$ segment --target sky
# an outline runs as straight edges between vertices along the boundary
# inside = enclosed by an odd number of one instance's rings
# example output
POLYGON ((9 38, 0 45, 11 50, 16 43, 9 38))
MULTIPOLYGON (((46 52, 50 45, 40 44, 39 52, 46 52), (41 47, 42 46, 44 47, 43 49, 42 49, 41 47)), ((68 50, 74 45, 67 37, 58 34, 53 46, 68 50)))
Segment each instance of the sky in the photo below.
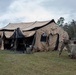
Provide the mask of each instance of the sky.
POLYGON ((76 20, 76 1, 74 0, 0 0, 0 28, 1 28, 9 24, 10 23, 17 23, 24 22, 39 21, 44 21, 54 19, 56 22, 60 17, 64 17, 65 18, 65 22, 68 22, 72 20, 72 19, 76 20))

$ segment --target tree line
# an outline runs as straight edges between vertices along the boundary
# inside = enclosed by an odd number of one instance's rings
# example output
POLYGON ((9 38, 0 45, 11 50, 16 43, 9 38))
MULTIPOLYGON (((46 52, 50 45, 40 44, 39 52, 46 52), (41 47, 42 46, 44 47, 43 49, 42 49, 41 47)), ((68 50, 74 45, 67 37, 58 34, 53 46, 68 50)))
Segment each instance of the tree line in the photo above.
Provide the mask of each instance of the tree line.
POLYGON ((69 37, 74 38, 76 38, 76 21, 74 20, 73 20, 68 23, 64 23, 65 20, 64 17, 60 17, 57 22, 57 24, 61 27, 66 31, 67 31, 67 32, 69 36, 69 37))

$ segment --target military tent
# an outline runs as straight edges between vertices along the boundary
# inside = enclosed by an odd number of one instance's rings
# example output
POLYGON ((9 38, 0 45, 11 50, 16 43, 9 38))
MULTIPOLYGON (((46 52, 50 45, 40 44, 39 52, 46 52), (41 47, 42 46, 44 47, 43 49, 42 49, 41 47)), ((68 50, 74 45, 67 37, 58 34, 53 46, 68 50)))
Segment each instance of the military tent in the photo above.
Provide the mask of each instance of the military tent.
MULTIPOLYGON (((50 20, 52 21, 37 21, 33 22, 19 23, 10 23, 6 26, 1 29, 0 30, 2 33, 3 31, 3 35, 1 35, 1 37, 5 36, 5 38, 12 39, 10 40, 18 38, 19 40, 22 39, 23 39, 23 41, 25 44, 26 45, 29 47, 33 46, 32 47, 32 49, 35 51, 43 51, 54 50, 58 50, 60 47, 64 37, 66 37, 68 40, 68 35, 66 31, 65 31, 60 27, 56 24, 54 20, 50 20)), ((2 46, 1 48, 3 49, 4 45, 3 43, 5 42, 5 39, 3 39, 2 46)))

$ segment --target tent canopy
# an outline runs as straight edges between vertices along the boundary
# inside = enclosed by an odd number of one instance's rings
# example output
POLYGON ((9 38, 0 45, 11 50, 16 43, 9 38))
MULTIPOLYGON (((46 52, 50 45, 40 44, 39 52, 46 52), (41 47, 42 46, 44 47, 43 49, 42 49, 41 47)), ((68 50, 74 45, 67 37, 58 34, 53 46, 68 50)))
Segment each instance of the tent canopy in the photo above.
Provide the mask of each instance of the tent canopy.
POLYGON ((27 31, 33 29, 42 27, 49 24, 49 23, 56 22, 53 20, 49 21, 38 21, 32 22, 20 23, 10 23, 6 26, 0 29, 0 31, 13 31, 19 27, 22 31, 27 31))
POLYGON ((14 36, 19 37, 21 38, 22 36, 25 37, 23 36, 28 37, 29 37, 35 34, 36 30, 49 24, 53 22, 55 23, 55 22, 52 18, 51 22, 50 20, 48 21, 37 21, 33 22, 19 23, 10 23, 6 26, 0 29, 0 32, 4 31, 6 37, 8 38, 12 37, 10 38, 14 38, 16 37, 14 36), (16 32, 17 32, 17 36, 16 36, 16 32), (28 31, 29 31, 29 32, 28 33, 28 31))

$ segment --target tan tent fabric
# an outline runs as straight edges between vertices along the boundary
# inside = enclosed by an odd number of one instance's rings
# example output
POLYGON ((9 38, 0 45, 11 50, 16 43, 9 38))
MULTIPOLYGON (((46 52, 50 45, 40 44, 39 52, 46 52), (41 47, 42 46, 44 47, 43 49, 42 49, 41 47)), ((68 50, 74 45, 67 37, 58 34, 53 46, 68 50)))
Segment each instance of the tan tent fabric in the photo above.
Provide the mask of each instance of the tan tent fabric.
POLYGON ((29 31, 27 32, 23 32, 23 34, 25 37, 29 37, 35 34, 35 31, 29 31))
POLYGON ((68 36, 67 32, 66 32, 53 21, 37 21, 33 22, 21 23, 9 23, 8 25, 1 29, 0 30, 5 29, 9 30, 13 30, 13 32, 7 31, 9 32, 5 31, 5 33, 6 37, 10 37, 13 33, 16 28, 20 28, 20 30, 21 30, 23 35, 25 35, 25 37, 29 37, 35 34, 36 32, 36 36, 34 37, 36 37, 34 47, 34 51, 44 51, 53 50, 56 44, 57 36, 56 34, 58 33, 59 35, 59 44, 58 49, 60 49, 64 36, 65 37, 68 39, 69 36, 68 36), (44 33, 46 33, 47 37, 46 42, 43 42, 39 39, 41 39, 41 35, 44 33), (36 28, 37 27, 41 27, 39 29, 35 30, 32 31, 31 29, 36 28), (50 38, 49 35, 51 34, 54 36, 50 36, 50 38), (28 31, 29 29, 30 31, 28 31), (48 38, 49 36, 49 38, 48 40, 48 38))
MULTIPOLYGON (((30 31, 26 32, 28 31, 24 32, 21 31, 22 33, 25 37, 29 37, 35 34, 35 31, 30 31)), ((6 38, 10 38, 13 34, 15 32, 11 31, 13 32, 6 31, 5 33, 4 31, 6 38)))
POLYGON ((22 30, 30 30, 36 27, 40 27, 45 25, 46 24, 50 22, 48 21, 37 21, 25 29, 22 30))
POLYGON ((21 30, 29 30, 35 27, 38 27, 43 26, 49 22, 50 21, 34 21, 36 22, 32 22, 22 23, 10 23, 6 26, 3 28, 1 29, 5 29, 14 30, 19 27, 21 30))
POLYGON ((3 34, 3 31, 0 31, 0 36, 4 35, 3 34))
POLYGON ((6 38, 10 38, 13 34, 13 32, 7 32, 9 31, 5 32, 4 31, 6 38))
POLYGON ((54 50, 56 41, 57 40, 57 36, 58 35, 54 34, 51 36, 50 34, 49 41, 49 49, 54 50))
POLYGON ((36 40, 34 48, 36 50, 42 50, 40 51, 49 50, 47 49, 53 50, 55 46, 57 38, 56 32, 57 33, 59 34, 59 45, 58 49, 60 49, 61 45, 61 43, 63 40, 63 36, 64 36, 68 38, 68 36, 67 32, 65 32, 62 28, 58 26, 53 22, 48 25, 44 27, 39 29, 38 31, 37 29, 36 36, 36 40), (49 47, 47 43, 49 42, 45 41, 47 42, 42 42, 40 41, 41 35, 41 34, 45 33, 47 34, 47 37, 50 33, 54 35, 52 36, 50 36, 49 43, 49 47))
POLYGON ((46 32, 40 30, 36 32, 36 41, 34 47, 35 50, 38 51, 47 51, 48 49, 47 40, 46 42, 42 42, 40 41, 41 37, 41 33, 42 34, 46 32))
POLYGON ((31 26, 31 24, 32 26, 34 22, 29 22, 25 23, 10 23, 6 26, 3 28, 1 29, 5 29, 14 30, 19 27, 21 30, 25 29, 31 26))

